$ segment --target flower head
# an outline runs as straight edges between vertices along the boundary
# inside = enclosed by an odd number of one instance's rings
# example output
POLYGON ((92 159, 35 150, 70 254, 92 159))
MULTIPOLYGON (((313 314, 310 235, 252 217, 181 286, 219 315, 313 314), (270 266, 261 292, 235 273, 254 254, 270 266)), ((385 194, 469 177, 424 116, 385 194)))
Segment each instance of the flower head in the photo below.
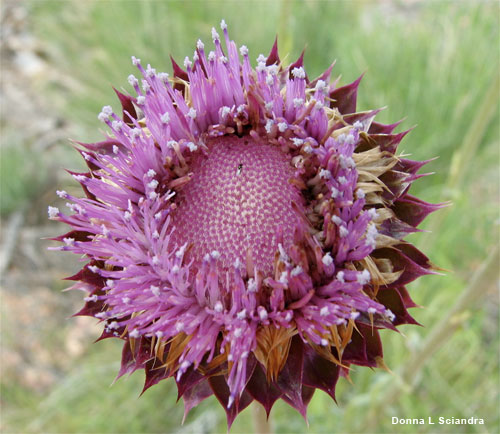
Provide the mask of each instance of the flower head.
POLYGON ((279 397, 305 415, 307 405, 317 387, 333 397, 338 376, 349 376, 350 365, 383 366, 379 329, 415 322, 406 309, 415 306, 404 286, 418 277, 433 272, 429 259, 403 238, 440 205, 431 205, 407 193, 423 164, 396 156, 397 146, 406 133, 392 134, 398 124, 384 125, 373 121, 378 110, 355 113, 358 80, 341 88, 330 83, 331 67, 312 82, 304 70, 302 57, 287 67, 280 62, 276 42, 267 58, 260 54, 253 69, 247 47, 236 48, 223 22, 224 50, 218 32, 212 31, 214 49, 208 53, 200 40, 193 57, 184 61, 185 70, 173 61, 173 76, 159 72, 134 57, 143 81, 128 77, 137 97, 117 93, 123 108, 122 118, 107 105, 97 117, 110 128, 106 141, 81 145, 88 173, 72 173, 86 194, 82 199, 63 192, 71 212, 67 215, 49 206, 49 217, 69 224, 73 230, 57 239, 65 244, 60 248, 89 258, 89 263, 71 279, 78 281, 73 287, 87 291, 86 304, 79 314, 97 317, 105 327, 101 338, 115 337, 124 340, 120 376, 143 368, 146 373, 145 389, 165 378, 174 377, 187 411, 214 393, 227 412, 229 422, 254 399, 269 411, 279 397))

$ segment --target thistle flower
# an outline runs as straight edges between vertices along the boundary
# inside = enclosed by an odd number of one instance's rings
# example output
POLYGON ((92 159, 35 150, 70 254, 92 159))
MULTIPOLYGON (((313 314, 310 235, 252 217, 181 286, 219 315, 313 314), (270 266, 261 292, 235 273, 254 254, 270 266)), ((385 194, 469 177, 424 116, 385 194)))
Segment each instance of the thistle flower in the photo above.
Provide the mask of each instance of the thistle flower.
POLYGON ((407 132, 392 134, 398 123, 386 125, 373 121, 379 110, 356 112, 357 89, 361 79, 340 88, 330 78, 333 65, 314 81, 309 79, 303 66, 303 56, 287 67, 280 62, 276 41, 268 57, 260 55, 253 69, 246 46, 237 49, 222 21, 225 49, 217 30, 211 30, 215 50, 208 52, 199 40, 192 59, 186 57, 183 70, 173 59, 173 77, 131 58, 141 74, 141 81, 131 74, 129 81, 138 96, 129 96, 116 91, 123 109, 121 117, 107 105, 97 117, 109 127, 109 134, 102 143, 80 144, 79 151, 90 169, 85 173, 69 172, 83 187, 85 198, 75 197, 63 191, 57 194, 68 201, 69 215, 49 206, 49 217, 71 225, 72 230, 56 239, 65 245, 56 248, 82 255, 90 261, 72 278, 75 288, 86 291, 85 306, 77 315, 94 316, 105 326, 100 339, 115 337, 124 341, 120 376, 144 368, 146 375, 144 390, 166 378, 173 377, 185 402, 186 412, 213 393, 224 407, 230 425, 239 412, 256 399, 269 413, 275 401, 281 398, 304 415, 316 388, 334 397, 338 376, 349 376, 350 365, 384 367, 379 329, 394 329, 401 324, 417 324, 406 309, 415 306, 405 286, 422 275, 434 273, 428 258, 403 238, 440 205, 429 204, 407 193, 412 182, 421 177, 416 172, 425 164, 396 155, 397 146, 407 132))

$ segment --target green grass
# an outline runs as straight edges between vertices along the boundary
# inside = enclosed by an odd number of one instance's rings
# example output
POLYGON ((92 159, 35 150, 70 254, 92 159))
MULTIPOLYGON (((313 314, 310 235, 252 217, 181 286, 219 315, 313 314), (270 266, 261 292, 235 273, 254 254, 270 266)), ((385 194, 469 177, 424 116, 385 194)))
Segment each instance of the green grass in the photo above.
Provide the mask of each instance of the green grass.
POLYGON ((24 147, 7 146, 2 150, 0 162, 0 183, 1 187, 0 202, 0 215, 4 216, 16 210, 24 204, 32 200, 40 190, 40 188, 46 176, 43 172, 37 170, 37 162, 32 160, 24 147))
MULTIPOLYGON (((169 53, 179 61, 191 53, 198 37, 210 41, 210 28, 224 18, 229 23, 231 35, 238 43, 248 45, 253 60, 262 52, 267 54, 276 33, 291 62, 307 44, 306 66, 310 76, 318 75, 337 57, 335 70, 345 84, 367 71, 360 88, 359 109, 388 106, 379 116, 381 121, 393 122, 407 116, 402 128, 418 125, 403 142, 400 149, 420 160, 440 156, 426 167, 436 174, 422 179, 412 187, 413 193, 429 201, 453 200, 453 206, 429 218, 422 228, 432 228, 433 234, 418 234, 409 238, 418 245, 423 244, 432 261, 449 271, 442 277, 424 277, 409 287, 414 300, 425 308, 412 312, 424 328, 405 326, 400 329, 405 336, 387 332, 383 334, 386 363, 395 374, 358 368, 353 374, 354 386, 340 380, 337 406, 324 394, 317 391, 309 410, 310 432, 376 432, 399 433, 428 432, 496 432, 500 429, 498 385, 498 298, 491 283, 490 290, 464 313, 461 325, 417 373, 414 389, 397 386, 400 373, 415 354, 420 352, 426 337, 464 291, 471 276, 491 253, 498 238, 498 144, 498 88, 492 87, 499 72, 498 44, 499 6, 497 2, 315 2, 234 2, 32 1, 30 5, 34 29, 54 65, 73 79, 71 86, 52 81, 46 90, 57 110, 74 125, 74 138, 84 141, 99 139, 97 114, 104 104, 118 105, 110 85, 130 90, 125 77, 134 72, 129 56, 134 54, 160 70, 170 70, 169 53), (487 425, 466 426, 454 425, 417 426, 391 425, 391 415, 403 418, 450 417, 482 417, 487 425), (397 400, 386 405, 384 399, 402 390, 397 400), (470 149, 471 140, 478 142, 470 149)), ((177 432, 182 415, 182 404, 176 406, 172 381, 156 386, 137 400, 141 389, 139 373, 108 388, 114 376, 120 349, 106 341, 97 345, 45 396, 26 397, 10 384, 4 414, 10 430, 20 432, 177 432)), ((282 402, 273 411, 276 432, 304 432, 308 430, 302 419, 282 402)), ((188 418, 187 424, 212 413, 216 415, 206 427, 208 432, 225 432, 223 412, 211 398, 188 418)), ((246 410, 234 424, 233 433, 250 431, 250 412, 246 410)))

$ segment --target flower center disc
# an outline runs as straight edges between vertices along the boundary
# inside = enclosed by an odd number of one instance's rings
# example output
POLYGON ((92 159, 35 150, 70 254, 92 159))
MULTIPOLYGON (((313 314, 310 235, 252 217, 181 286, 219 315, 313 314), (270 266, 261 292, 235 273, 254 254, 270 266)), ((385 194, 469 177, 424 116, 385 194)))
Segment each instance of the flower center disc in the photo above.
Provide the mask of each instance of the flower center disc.
POLYGON ((283 238, 283 244, 286 249, 292 244, 294 230, 299 222, 299 218, 292 208, 292 200, 302 207, 303 200, 300 191, 287 181, 293 176, 294 170, 290 163, 290 157, 282 152, 278 147, 255 141, 249 137, 225 136, 207 141, 208 153, 195 156, 192 161, 190 169, 193 174, 192 180, 178 192, 177 201, 178 208, 173 212, 172 219, 175 229, 172 241, 179 246, 185 243, 194 244, 189 259, 194 259, 195 264, 199 264, 205 255, 215 250, 220 253, 219 265, 228 270, 238 258, 244 266, 249 251, 255 267, 267 274, 272 273, 275 253, 278 248, 278 234, 281 227, 283 238))

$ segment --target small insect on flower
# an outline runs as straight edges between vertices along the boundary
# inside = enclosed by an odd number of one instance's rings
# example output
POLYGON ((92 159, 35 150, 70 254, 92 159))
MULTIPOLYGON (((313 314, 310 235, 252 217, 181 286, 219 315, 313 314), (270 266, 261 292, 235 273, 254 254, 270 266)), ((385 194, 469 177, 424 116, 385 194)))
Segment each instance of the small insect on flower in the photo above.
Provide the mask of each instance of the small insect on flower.
POLYGON ((184 71, 174 60, 172 74, 160 73, 133 57, 143 81, 128 77, 136 95, 117 94, 123 108, 119 115, 106 105, 98 117, 110 130, 105 141, 81 146, 88 173, 73 174, 85 191, 84 199, 63 194, 72 212, 67 215, 49 206, 49 217, 68 224, 72 230, 56 239, 64 244, 57 248, 87 257, 89 262, 72 279, 86 293, 85 306, 78 314, 93 316, 104 323, 102 338, 115 337, 124 341, 120 376, 143 368, 146 373, 145 389, 172 376, 184 401, 186 414, 202 400, 214 394, 226 410, 229 427, 238 413, 256 399, 269 413, 275 401, 281 398, 304 415, 316 388, 334 397, 338 376, 348 377, 351 365, 374 367, 384 366, 379 330, 416 322, 406 310, 415 306, 405 286, 420 276, 435 272, 427 257, 404 239, 429 214, 442 206, 427 203, 408 193, 412 182, 422 176, 416 173, 425 164, 396 155, 398 145, 407 132, 393 133, 398 123, 384 125, 373 120, 379 110, 356 112, 356 94, 361 79, 339 88, 331 78, 332 66, 312 81, 305 72, 302 56, 288 67, 281 62, 276 41, 267 57, 260 55, 255 70, 251 65, 248 47, 237 48, 222 23, 223 38, 213 30, 214 49, 208 59, 203 42, 199 41, 193 59, 186 58, 184 71))

